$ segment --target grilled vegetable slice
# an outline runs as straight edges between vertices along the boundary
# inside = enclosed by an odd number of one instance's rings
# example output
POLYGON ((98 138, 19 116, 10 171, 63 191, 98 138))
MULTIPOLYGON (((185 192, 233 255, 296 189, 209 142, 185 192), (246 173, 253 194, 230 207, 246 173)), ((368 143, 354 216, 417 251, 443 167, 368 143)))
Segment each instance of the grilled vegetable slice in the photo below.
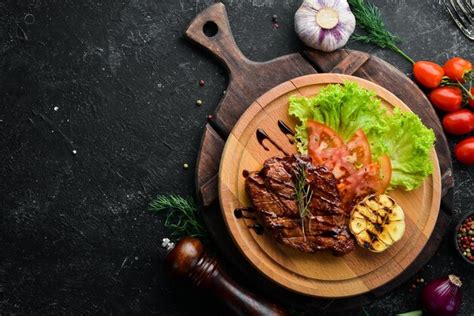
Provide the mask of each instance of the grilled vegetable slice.
POLYGON ((371 195, 367 197, 355 206, 351 214, 350 222, 349 226, 350 230, 355 237, 359 245, 373 252, 382 252, 396 242, 401 239, 405 231, 405 219, 403 210, 391 197, 385 194, 379 195, 371 195))

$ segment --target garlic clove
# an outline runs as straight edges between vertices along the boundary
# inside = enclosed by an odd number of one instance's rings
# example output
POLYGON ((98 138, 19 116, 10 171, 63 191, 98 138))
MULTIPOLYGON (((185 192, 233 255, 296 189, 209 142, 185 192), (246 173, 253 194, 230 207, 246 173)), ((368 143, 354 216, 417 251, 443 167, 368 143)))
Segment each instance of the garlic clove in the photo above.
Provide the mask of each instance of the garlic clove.
POLYGON ((332 51, 345 45, 354 31, 356 22, 354 17, 346 0, 324 1, 326 0, 305 0, 295 14, 295 30, 299 37, 308 46, 320 50, 328 52, 332 51))

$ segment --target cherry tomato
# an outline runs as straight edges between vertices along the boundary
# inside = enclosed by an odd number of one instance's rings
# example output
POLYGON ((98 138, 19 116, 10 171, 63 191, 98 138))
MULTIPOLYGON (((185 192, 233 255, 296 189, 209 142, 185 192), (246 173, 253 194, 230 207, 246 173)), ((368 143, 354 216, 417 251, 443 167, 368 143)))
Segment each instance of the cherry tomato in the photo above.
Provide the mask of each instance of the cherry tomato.
POLYGON ((455 57, 450 59, 444 64, 443 69, 444 71, 446 76, 455 81, 465 82, 464 81, 464 77, 466 73, 472 70, 472 63, 462 58, 458 57, 455 57))
POLYGON ((443 118, 442 123, 445 130, 447 132, 454 135, 461 135, 466 134, 474 130, 474 114, 470 111, 466 109, 462 109, 457 111, 449 113, 443 118))
POLYGON ((429 94, 429 98, 433 105, 439 109, 444 111, 451 112, 455 111, 460 109, 462 104, 462 92, 460 88, 451 86, 447 86, 445 87, 440 87, 435 89, 429 94))
POLYGON ((442 67, 434 62, 426 61, 417 61, 413 66, 413 72, 416 79, 422 85, 427 88, 433 89, 439 86, 444 75, 444 71, 442 67))
MULTIPOLYGON (((470 107, 474 109, 474 100, 473 98, 469 98, 469 103, 470 107)), ((474 97, 474 88, 473 86, 470 90, 471 95, 473 95, 474 97)))
POLYGON ((456 159, 460 162, 464 164, 470 165, 474 165, 474 136, 471 136, 457 144, 454 151, 456 159))

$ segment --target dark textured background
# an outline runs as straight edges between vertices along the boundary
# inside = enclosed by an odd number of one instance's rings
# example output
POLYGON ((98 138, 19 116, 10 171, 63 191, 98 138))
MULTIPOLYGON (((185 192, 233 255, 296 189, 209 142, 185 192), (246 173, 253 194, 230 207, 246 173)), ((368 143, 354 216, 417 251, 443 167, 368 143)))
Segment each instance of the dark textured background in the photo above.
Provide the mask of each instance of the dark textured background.
MULTIPOLYGON (((190 20, 213 1, 189 0, 74 1, 70 0, 1 0, 0 5, 0 314, 33 314, 92 313, 183 315, 218 311, 205 296, 194 298, 188 290, 167 279, 162 270, 164 251, 160 248, 161 239, 168 235, 163 226, 163 217, 147 212, 147 203, 159 193, 193 194, 193 168, 206 115, 212 112, 227 84, 224 70, 200 50, 181 38, 190 20), (196 108, 195 99, 203 99, 204 105, 196 108), (206 81, 204 88, 197 85, 199 78, 206 81), (189 171, 182 168, 183 162, 191 165, 189 171)), ((460 34, 438 1, 377 0, 389 28, 405 40, 401 47, 415 59, 430 59, 442 63, 450 56, 459 55, 473 59, 473 44, 460 34)), ((293 14, 301 1, 281 0, 227 0, 226 4, 235 38, 243 53, 253 60, 262 61, 300 50, 301 45, 293 31, 293 14), (278 14, 280 29, 272 29, 272 14, 278 14)), ((464 296, 463 315, 474 315, 474 268, 467 265, 453 252, 451 230, 436 255, 417 276, 426 280, 451 273, 459 274, 464 280, 464 296)), ((409 283, 364 309, 371 315, 389 315, 419 308, 420 285, 413 291, 409 283)), ((455 219, 474 207, 474 169, 455 163, 455 219)), ((410 65, 400 57, 389 52, 351 42, 348 47, 371 52, 409 73, 410 65)), ((247 284, 252 281, 233 274, 247 284)), ((364 315, 360 308, 353 315, 364 315)), ((451 148, 457 139, 450 138, 451 148)))

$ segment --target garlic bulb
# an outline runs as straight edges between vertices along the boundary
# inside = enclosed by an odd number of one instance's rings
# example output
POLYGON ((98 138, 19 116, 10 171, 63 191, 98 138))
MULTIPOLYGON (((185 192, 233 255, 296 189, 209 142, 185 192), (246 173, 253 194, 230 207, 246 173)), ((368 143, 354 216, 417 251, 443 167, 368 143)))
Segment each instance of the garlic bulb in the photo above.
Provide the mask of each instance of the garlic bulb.
POLYGON ((356 22, 354 16, 351 11, 347 0, 305 0, 295 14, 295 30, 299 37, 308 46, 323 51, 329 52, 337 49, 345 45, 354 31, 356 22))

